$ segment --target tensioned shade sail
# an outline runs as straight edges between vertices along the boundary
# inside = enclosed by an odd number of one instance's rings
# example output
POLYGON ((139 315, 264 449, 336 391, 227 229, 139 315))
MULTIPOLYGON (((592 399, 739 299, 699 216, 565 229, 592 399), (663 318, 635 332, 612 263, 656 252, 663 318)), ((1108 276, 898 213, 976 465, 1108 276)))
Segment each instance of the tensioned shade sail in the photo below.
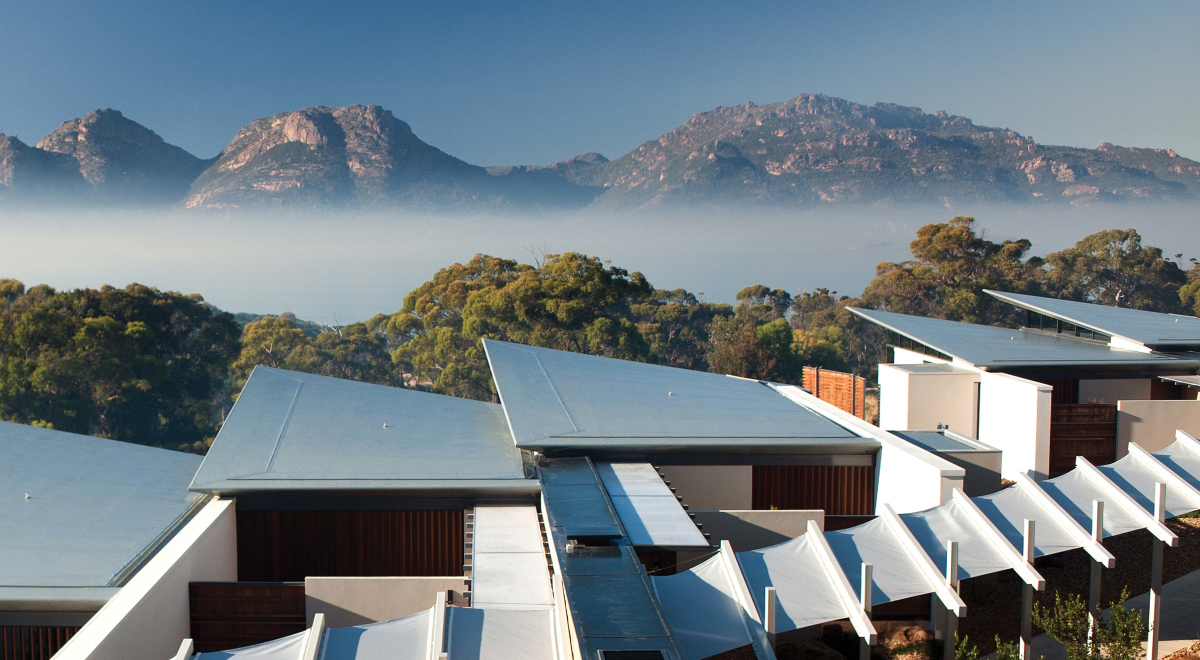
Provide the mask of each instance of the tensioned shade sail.
POLYGON ((861 603, 861 568, 864 563, 873 564, 872 604, 881 604, 909 597, 931 593, 935 589, 884 518, 880 517, 867 523, 848 529, 825 533, 825 538, 861 603))
POLYGON ((225 651, 201 653, 195 656, 195 660, 298 660, 303 649, 308 631, 256 645, 225 651))
POLYGON ((777 631, 782 632, 845 618, 850 614, 837 594, 834 584, 825 570, 812 540, 807 534, 771 547, 737 553, 737 557, 756 607, 760 613, 764 611, 765 587, 775 587, 777 591, 777 631))
POLYGON ((325 660, 371 660, 387 658, 422 659, 426 657, 429 646, 430 623, 433 613, 432 609, 398 619, 385 622, 342 628, 329 629, 325 632, 321 657, 325 660))
POLYGON ((716 555, 694 568, 673 575, 651 576, 651 582, 684 660, 699 660, 751 643, 750 638, 744 623, 741 607, 735 596, 734 587, 726 570, 721 555, 716 555))

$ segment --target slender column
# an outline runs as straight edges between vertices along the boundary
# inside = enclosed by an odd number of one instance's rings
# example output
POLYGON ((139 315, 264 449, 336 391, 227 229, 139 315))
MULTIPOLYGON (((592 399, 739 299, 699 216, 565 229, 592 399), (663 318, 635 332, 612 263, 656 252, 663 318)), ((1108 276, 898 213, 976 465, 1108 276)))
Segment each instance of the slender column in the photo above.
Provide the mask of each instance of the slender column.
MULTIPOLYGON (((1102 564, 1093 559, 1090 564, 1090 581, 1088 607, 1088 617, 1089 621, 1088 642, 1089 647, 1095 652, 1095 638, 1099 623, 1099 612, 1101 593, 1102 564)), ((1103 529, 1104 501, 1093 500, 1092 529, 1092 539, 1098 543, 1103 543, 1103 529)))
MULTIPOLYGON (((1164 543, 1160 538, 1154 538, 1152 550, 1152 568, 1149 613, 1149 626, 1147 660, 1158 660, 1162 598, 1162 578, 1164 543)), ((1166 483, 1157 483, 1155 490, 1155 517, 1160 523, 1165 522, 1166 483)))
MULTIPOLYGON (((860 582, 860 597, 865 615, 869 618, 872 610, 873 586, 873 565, 869 563, 863 563, 862 568, 860 582)), ((860 660, 870 660, 871 650, 871 646, 868 640, 860 637, 860 660)))
POLYGON ((777 623, 776 613, 777 603, 777 596, 775 587, 765 587, 764 610, 764 627, 767 633, 768 643, 772 650, 775 648, 775 639, 777 623))
POLYGON ((316 613, 311 627, 308 631, 306 637, 300 660, 316 660, 320 648, 325 626, 325 618, 323 613, 316 613))
MULTIPOLYGON (((946 572, 945 574, 947 583, 950 588, 957 592, 959 583, 959 547, 957 541, 947 540, 946 572)), ((943 656, 944 660, 952 660, 954 656, 958 616, 953 610, 947 609, 945 615, 945 634, 943 656)))
MULTIPOLYGON (((1028 584, 1023 584, 1022 590, 1021 630, 1020 645, 1020 655, 1022 660, 1031 660, 1032 650, 1032 608, 1034 592, 1033 587, 1028 584)), ((1023 553, 1025 561, 1032 565, 1035 552, 1035 521, 1028 519, 1024 519, 1024 544, 1023 553)))

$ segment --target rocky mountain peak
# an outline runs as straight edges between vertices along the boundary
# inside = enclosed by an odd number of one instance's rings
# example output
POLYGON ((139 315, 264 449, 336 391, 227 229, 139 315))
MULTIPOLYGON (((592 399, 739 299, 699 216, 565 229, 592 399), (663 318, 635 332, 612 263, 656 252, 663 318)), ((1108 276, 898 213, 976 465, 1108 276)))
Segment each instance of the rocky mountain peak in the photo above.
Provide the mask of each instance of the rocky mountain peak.
POLYGON ((70 156, 77 161, 80 173, 102 197, 122 201, 145 202, 159 202, 178 199, 207 163, 178 147, 168 144, 157 134, 113 109, 98 109, 82 117, 68 121, 40 141, 36 146, 41 150, 70 156))
POLYGON ((486 178, 485 170, 456 159, 416 138, 409 125, 378 105, 355 105, 336 108, 317 106, 254 120, 236 135, 215 163, 192 185, 185 204, 190 207, 230 207, 271 205, 378 204, 429 197, 429 202, 464 194, 459 189, 465 180, 486 178))

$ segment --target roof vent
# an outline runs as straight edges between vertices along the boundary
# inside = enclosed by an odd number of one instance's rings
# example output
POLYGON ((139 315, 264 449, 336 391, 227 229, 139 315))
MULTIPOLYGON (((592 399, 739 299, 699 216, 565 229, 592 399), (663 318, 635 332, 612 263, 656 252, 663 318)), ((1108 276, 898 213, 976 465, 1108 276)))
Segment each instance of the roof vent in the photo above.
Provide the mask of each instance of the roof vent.
POLYGON ((665 656, 661 650, 631 650, 609 651, 602 650, 599 652, 601 660, 665 660, 665 656))

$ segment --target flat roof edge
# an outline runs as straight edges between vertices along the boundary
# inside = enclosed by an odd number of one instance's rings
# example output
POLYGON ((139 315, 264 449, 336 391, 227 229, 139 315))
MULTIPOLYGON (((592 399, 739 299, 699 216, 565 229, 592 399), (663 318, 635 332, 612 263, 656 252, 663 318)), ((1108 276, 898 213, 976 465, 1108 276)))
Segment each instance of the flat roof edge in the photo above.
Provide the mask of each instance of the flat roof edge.
POLYGON ((193 487, 191 491, 229 497, 241 494, 290 493, 319 491, 325 493, 382 495, 386 494, 409 495, 425 494, 439 496, 447 496, 467 494, 536 494, 540 492, 540 482, 535 479, 479 480, 442 480, 432 481, 398 480, 361 481, 345 480, 293 480, 272 479, 268 480, 227 480, 213 484, 193 487))

